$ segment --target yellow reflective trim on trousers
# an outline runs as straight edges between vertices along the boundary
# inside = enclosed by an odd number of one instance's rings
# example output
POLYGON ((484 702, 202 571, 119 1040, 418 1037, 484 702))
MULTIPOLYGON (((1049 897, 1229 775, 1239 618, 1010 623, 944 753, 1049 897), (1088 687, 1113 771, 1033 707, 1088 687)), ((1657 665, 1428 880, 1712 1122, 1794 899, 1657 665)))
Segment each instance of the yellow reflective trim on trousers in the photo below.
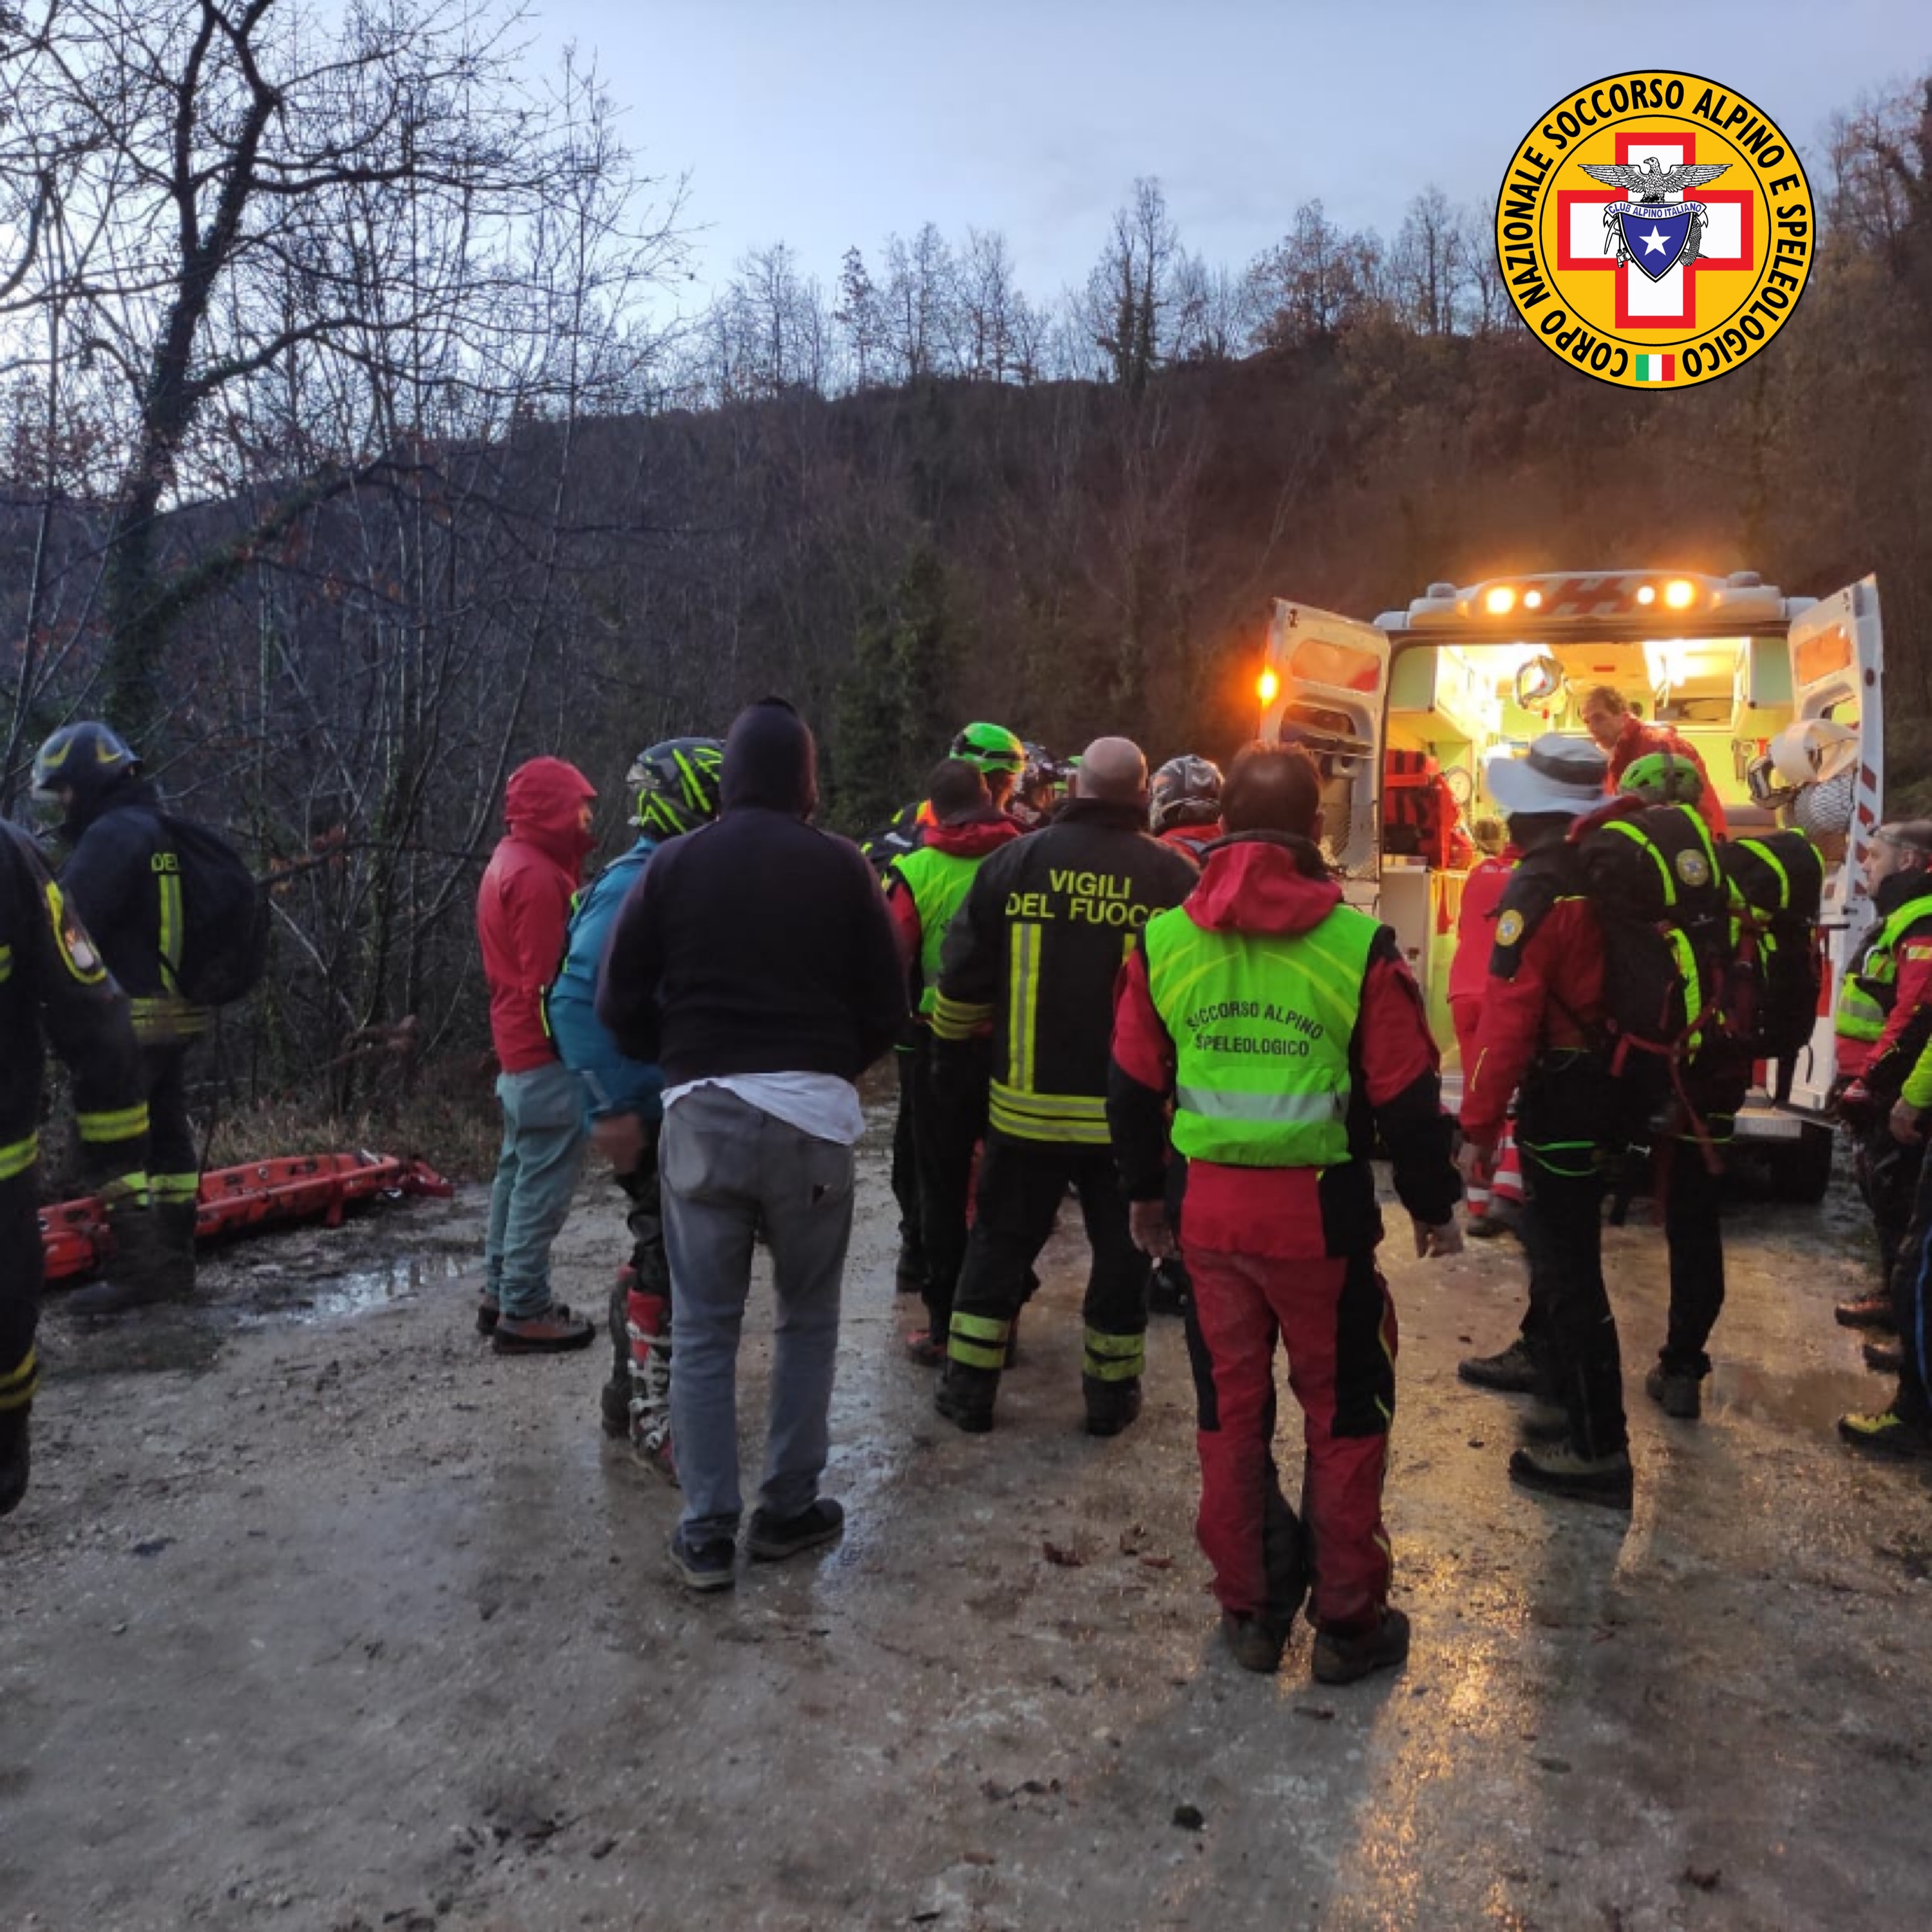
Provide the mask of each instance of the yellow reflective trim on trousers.
POLYGON ((196 1173, 183 1174, 151 1174, 150 1184, 153 1198, 157 1203, 199 1201, 200 1177, 196 1173))
POLYGON ((1138 1378, 1144 1371, 1146 1352, 1144 1335, 1112 1335, 1088 1328, 1084 1330, 1083 1374, 1096 1380, 1120 1381, 1138 1378))
POLYGON ((1010 927, 1008 997, 1008 1084, 1024 1093, 1033 1087, 1036 1056, 1038 967, 1042 928, 1035 922, 1016 922, 1010 927))
POLYGON ((15 1178, 28 1171, 36 1162, 38 1154, 38 1136, 37 1130, 21 1140, 0 1146, 0 1181, 15 1178))
POLYGON ((0 944, 0 984, 4 984, 10 978, 13 968, 13 952, 10 946, 0 944))
POLYGON ((146 1102, 118 1110, 76 1113, 76 1124, 80 1138, 86 1143, 105 1144, 136 1138, 148 1132, 149 1124, 148 1110, 146 1102))
POLYGON ((972 1037, 992 1020, 994 1010, 990 1004, 963 1002, 949 998, 942 993, 937 995, 930 1018, 934 1037, 953 1042, 972 1037))
POLYGON ((149 1178, 145 1172, 136 1171, 119 1176, 103 1186, 98 1191, 103 1203, 111 1212, 131 1208, 146 1208, 152 1204, 149 1178))
POLYGON ((949 1358, 970 1368, 998 1372, 1004 1367, 1008 1337, 1012 1327, 1010 1320, 976 1316, 956 1310, 951 1318, 948 1342, 949 1358))
POLYGON ((988 1115, 990 1124, 1013 1137, 1042 1141, 1105 1146, 1110 1139, 1103 1100, 1096 1096, 1020 1094, 996 1081, 991 1084, 988 1115))
POLYGON ((31 1347, 23 1360, 14 1369, 0 1376, 0 1412, 9 1412, 24 1407, 32 1402, 38 1389, 38 1366, 36 1353, 31 1347))
POLYGON ((129 1001, 130 1015, 137 1040, 170 1041, 190 1037, 206 1031, 209 1021, 207 1010, 190 1004, 177 994, 170 993, 158 995, 134 997, 129 1001))

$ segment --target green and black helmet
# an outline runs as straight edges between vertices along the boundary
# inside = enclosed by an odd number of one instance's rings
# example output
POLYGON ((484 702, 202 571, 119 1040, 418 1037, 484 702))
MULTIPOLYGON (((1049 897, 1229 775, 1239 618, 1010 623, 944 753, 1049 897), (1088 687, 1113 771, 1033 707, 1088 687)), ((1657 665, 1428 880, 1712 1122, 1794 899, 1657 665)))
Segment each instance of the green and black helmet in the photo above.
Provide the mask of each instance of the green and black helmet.
POLYGON ((718 818, 721 808, 723 746, 719 741, 710 738, 685 737, 662 742, 640 753, 627 773, 626 783, 634 794, 636 808, 632 822, 641 830, 665 838, 675 837, 718 818))
POLYGON ((987 776, 999 773, 1020 774, 1027 761, 1026 749, 1017 735, 997 724, 976 721, 964 726, 952 742, 948 756, 973 764, 987 776))
POLYGON ((1702 795, 1703 782, 1696 766, 1688 760, 1666 750, 1648 753, 1637 758, 1626 769, 1618 784, 1621 793, 1638 795, 1650 805, 1671 804, 1696 805, 1702 795))

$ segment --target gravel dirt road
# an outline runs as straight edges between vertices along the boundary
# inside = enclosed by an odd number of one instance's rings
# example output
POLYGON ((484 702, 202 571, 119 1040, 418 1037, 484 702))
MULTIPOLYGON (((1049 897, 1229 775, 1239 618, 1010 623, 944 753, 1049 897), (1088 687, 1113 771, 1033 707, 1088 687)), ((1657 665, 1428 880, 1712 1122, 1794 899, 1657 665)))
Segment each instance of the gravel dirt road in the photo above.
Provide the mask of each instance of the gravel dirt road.
MULTIPOLYGON (((1456 1358, 1508 1339, 1522 1284, 1510 1243, 1426 1266, 1388 1245, 1403 1335, 1389 1514, 1416 1645, 1406 1672, 1332 1691, 1310 1683, 1304 1628, 1279 1680, 1244 1674, 1221 1652, 1192 1529, 1192 1395, 1178 1324, 1157 1322, 1145 1416, 1114 1442, 1078 1432, 1078 1236, 1056 1238, 992 1436, 965 1438, 932 1414, 929 1374, 902 1358, 880 1122, 865 1150, 827 1486, 847 1503, 850 1528, 830 1552, 746 1570, 730 1595, 694 1601, 664 1565, 675 1496, 598 1434, 594 1405, 607 1356, 502 1360, 471 1332, 478 1193, 234 1247, 207 1269, 208 1305, 82 1330, 50 1295, 34 1488, 0 1538, 0 1927, 56 1928, 1775 1928, 1924 1923, 1932 1887, 1932 1520, 1920 1472, 1855 1462, 1831 1436, 1837 1410, 1878 1394, 1829 1307, 1865 1280, 1868 1250, 1848 1192, 1811 1211, 1745 1196, 1729 1219, 1733 1282, 1703 1422, 1666 1422, 1637 1387, 1661 1330, 1661 1238, 1636 1227, 1609 1236, 1640 1471, 1634 1518, 1529 1498, 1505 1481, 1513 1405, 1458 1384, 1456 1358)), ((614 1188, 590 1184, 558 1254, 563 1291, 598 1312, 622 1240, 614 1188)), ((745 1349, 747 1433, 760 1422, 770 1304, 758 1293, 745 1349)))

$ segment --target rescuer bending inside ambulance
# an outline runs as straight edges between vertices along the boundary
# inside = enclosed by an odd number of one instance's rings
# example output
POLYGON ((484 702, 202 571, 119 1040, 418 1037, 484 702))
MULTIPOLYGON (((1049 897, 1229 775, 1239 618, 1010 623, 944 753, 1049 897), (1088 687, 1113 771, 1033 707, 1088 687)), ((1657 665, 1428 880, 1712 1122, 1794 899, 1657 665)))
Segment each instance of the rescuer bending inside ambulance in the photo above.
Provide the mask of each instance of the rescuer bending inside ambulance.
POLYGON ((1634 762, 1648 754, 1667 752, 1693 766, 1702 788, 1694 806, 1714 837, 1729 836, 1724 806, 1699 754, 1688 740, 1668 726, 1646 724, 1631 710, 1627 699, 1613 686, 1598 685, 1583 691, 1579 701, 1579 716, 1586 729, 1609 762, 1604 790, 1618 790, 1624 773, 1634 762))
POLYGON ((1126 950, 1150 914, 1179 904, 1199 877, 1193 862, 1148 833, 1146 760, 1129 740, 1099 739, 1083 754, 1076 793, 1047 828, 1008 844, 982 864, 942 947, 938 997, 933 1011, 934 1083, 943 1090, 984 1026, 992 1025, 989 1123, 967 1253, 955 1297, 946 1362, 935 1396, 936 1408, 968 1433, 989 1431, 1012 1326, 1070 1181, 1076 1188, 1093 1256, 1085 1301, 1082 1384, 1088 1433, 1110 1437, 1128 1426, 1139 1413, 1148 1315, 1148 1262, 1133 1244, 1109 1148, 1106 1106, 1112 994, 1126 950))
POLYGON ((1222 794, 1227 836, 1209 853, 1201 882, 1180 908, 1152 917, 1123 975, 1116 1006, 1108 1114, 1137 1243, 1156 1256, 1174 1251, 1162 1193, 1172 1096, 1173 1146, 1188 1157, 1180 1229, 1204 1354, 1196 1358, 1202 1491, 1198 1526, 1232 1653, 1248 1669, 1276 1669, 1300 1594, 1280 1550, 1290 1528, 1272 1455, 1276 1398, 1272 1359, 1279 1336, 1304 1419, 1307 1528, 1313 1544, 1314 1676, 1337 1684, 1403 1661, 1408 1620, 1387 1604, 1390 1563, 1380 1501, 1394 1400, 1395 1312, 1374 1258, 1383 1231, 1370 1159, 1379 1133, 1423 1256, 1460 1252, 1454 1209, 1460 1192, 1441 1100, 1437 1056, 1419 994, 1389 928, 1341 902, 1341 889, 1318 853, 1320 774, 1305 752, 1258 744, 1235 761, 1222 794))

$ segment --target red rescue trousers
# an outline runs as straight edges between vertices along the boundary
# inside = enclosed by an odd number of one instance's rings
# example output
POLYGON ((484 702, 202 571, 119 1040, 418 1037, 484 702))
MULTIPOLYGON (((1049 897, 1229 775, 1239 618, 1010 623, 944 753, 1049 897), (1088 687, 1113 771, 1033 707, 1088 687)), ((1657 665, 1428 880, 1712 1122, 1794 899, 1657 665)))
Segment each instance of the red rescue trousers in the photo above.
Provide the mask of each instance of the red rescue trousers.
POLYGON ((1189 1246, 1186 1253, 1200 1330, 1209 1355, 1214 1402, 1203 1405, 1198 1442, 1203 1479, 1198 1539, 1214 1572, 1214 1591, 1225 1610, 1253 1616, 1264 1609, 1263 1514, 1273 1478, 1272 1448, 1276 1402, 1273 1360, 1277 1336, 1286 1349, 1290 1385, 1304 1412, 1306 1469, 1304 1505, 1315 1572, 1310 1613, 1319 1628, 1349 1633, 1374 1627, 1387 1600, 1392 1560, 1380 1505, 1394 1405, 1396 1325, 1394 1306, 1371 1253, 1343 1258, 1244 1256, 1189 1246))

